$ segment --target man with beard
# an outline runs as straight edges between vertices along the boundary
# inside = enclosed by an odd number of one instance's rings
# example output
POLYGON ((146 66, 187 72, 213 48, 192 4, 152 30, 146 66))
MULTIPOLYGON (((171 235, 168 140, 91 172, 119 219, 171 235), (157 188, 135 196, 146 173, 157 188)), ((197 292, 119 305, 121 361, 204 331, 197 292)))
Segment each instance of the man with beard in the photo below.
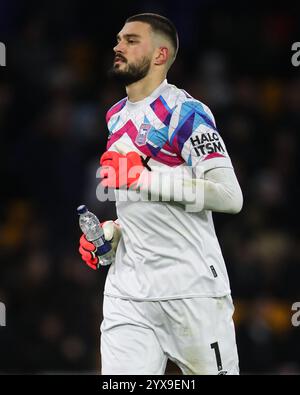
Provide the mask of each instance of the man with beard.
MULTIPOLYGON (((112 238, 116 246, 116 257, 110 268, 105 284, 101 344, 102 374, 164 374, 167 359, 174 361, 185 374, 239 374, 238 359, 232 315, 234 311, 226 268, 213 225, 212 212, 239 213, 244 200, 223 140, 217 130, 214 118, 208 107, 182 90, 167 82, 166 76, 178 53, 178 34, 172 22, 163 16, 152 14, 140 14, 129 18, 117 36, 112 75, 126 87, 127 96, 109 110, 106 118, 109 131, 107 150, 101 158, 101 186, 115 189, 118 219, 116 224, 112 220, 108 239, 112 238)), ((82 236, 80 242, 80 252, 86 263, 96 269, 101 258, 94 255, 95 247, 82 236)))

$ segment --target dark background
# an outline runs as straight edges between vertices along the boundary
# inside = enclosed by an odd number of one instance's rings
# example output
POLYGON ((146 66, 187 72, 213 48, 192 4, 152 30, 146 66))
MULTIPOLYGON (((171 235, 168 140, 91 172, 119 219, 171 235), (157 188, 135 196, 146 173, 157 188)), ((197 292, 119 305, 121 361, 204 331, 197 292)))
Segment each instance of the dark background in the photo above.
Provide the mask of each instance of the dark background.
MULTIPOLYGON (((299 300, 300 256, 298 158, 300 119, 300 69, 291 65, 292 44, 300 40, 300 9, 285 1, 280 7, 261 2, 245 2, 241 5, 226 1, 133 1, 97 3, 60 0, 39 2, 35 1, 0 0, 0 40, 7 46, 7 67, 0 67, 0 186, 0 301, 7 305, 7 327, 0 327, 0 372, 40 373, 53 372, 95 373, 100 371, 99 328, 102 317, 102 293, 107 269, 93 272, 83 264, 77 252, 80 233, 75 208, 83 202, 103 220, 115 218, 114 204, 97 202, 95 193, 97 184, 96 173, 107 136, 105 113, 111 105, 126 95, 123 90, 107 78, 107 70, 112 63, 115 38, 127 17, 140 12, 157 12, 169 17, 177 26, 180 39, 180 49, 177 60, 167 79, 210 106, 229 151, 244 194, 244 209, 238 216, 214 214, 217 232, 229 272, 236 311, 235 317, 241 372, 245 374, 262 373, 300 373, 300 328, 291 325, 291 305, 299 300)), ((177 372, 176 366, 170 364, 167 372, 177 372)))

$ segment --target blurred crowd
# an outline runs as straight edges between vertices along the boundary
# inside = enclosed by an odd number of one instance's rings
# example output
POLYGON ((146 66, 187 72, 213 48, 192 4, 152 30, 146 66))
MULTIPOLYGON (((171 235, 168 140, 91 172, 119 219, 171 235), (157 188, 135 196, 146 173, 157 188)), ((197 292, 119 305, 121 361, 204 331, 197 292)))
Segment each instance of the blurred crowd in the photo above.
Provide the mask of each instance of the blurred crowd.
MULTIPOLYGON (((241 372, 245 374, 262 373, 300 373, 300 327, 292 327, 291 320, 293 303, 300 300, 299 232, 297 206, 300 196, 297 179, 299 164, 298 152, 300 123, 300 69, 291 65, 291 43, 300 40, 300 16, 292 9, 260 9, 259 13, 247 5, 241 9, 220 6, 218 2, 142 1, 120 5, 118 11, 108 4, 104 10, 65 0, 41 3, 12 1, 0 4, 0 40, 7 45, 7 66, 0 68, 0 165, 1 187, 0 224, 0 301, 6 304, 7 326, 0 328, 0 372, 23 372, 28 373, 61 372, 94 373, 100 370, 99 329, 102 318, 102 295, 107 269, 95 272, 83 265, 77 252, 80 233, 76 211, 77 206, 84 203, 103 221, 116 218, 114 204, 96 201, 96 188, 99 181, 96 177, 100 155, 104 152, 107 135, 104 115, 111 105, 126 95, 123 89, 108 78, 107 72, 112 62, 115 37, 127 16, 144 11, 158 12, 171 18, 177 26, 180 37, 180 52, 167 80, 182 88, 211 108, 232 160, 244 194, 244 206, 241 213, 235 216, 214 214, 216 230, 228 268, 236 310, 235 315, 241 372)), ((177 372, 173 365, 169 365, 168 372, 177 372)))

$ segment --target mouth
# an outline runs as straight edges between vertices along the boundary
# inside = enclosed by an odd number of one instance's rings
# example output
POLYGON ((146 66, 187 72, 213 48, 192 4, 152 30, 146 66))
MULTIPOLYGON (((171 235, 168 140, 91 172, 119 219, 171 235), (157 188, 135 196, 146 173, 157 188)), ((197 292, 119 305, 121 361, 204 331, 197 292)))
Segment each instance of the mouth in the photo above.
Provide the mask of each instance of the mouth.
POLYGON ((114 60, 115 65, 117 63, 121 63, 121 62, 125 63, 127 61, 125 59, 118 56, 116 56, 114 60))

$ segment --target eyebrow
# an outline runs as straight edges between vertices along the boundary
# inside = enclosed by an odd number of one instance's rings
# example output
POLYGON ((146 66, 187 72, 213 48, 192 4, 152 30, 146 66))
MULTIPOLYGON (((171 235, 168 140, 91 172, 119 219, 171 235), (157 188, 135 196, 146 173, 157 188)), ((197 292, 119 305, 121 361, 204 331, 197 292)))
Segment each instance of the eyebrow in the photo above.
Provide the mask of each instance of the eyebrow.
MULTIPOLYGON (((124 34, 124 35, 123 37, 127 39, 130 38, 141 38, 141 36, 137 34, 124 34)), ((116 36, 117 40, 120 40, 121 38, 120 34, 119 34, 116 36)))

